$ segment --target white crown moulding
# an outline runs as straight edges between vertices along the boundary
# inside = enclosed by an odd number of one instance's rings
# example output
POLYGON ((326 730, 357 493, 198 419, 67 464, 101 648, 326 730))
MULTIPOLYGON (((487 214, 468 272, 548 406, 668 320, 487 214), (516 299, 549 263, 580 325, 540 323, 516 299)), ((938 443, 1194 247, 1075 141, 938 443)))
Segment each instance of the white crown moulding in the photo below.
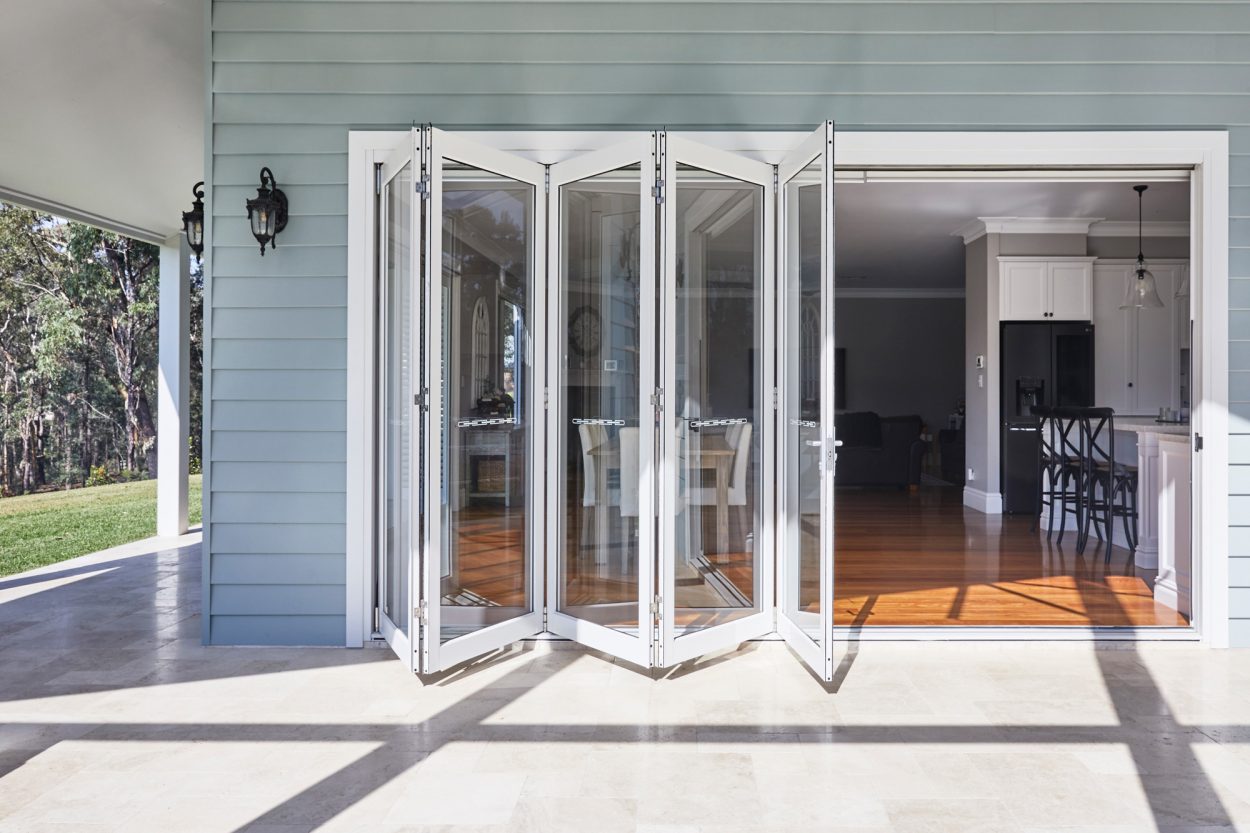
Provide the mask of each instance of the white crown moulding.
MULTIPOLYGON (((1107 221, 1102 218, 995 217, 980 217, 966 223, 951 234, 961 237, 966 245, 989 233, 1012 234, 1082 234, 1092 237, 1137 237, 1139 227, 1135 221, 1107 221)), ((1187 221, 1157 221, 1142 223, 1142 233, 1144 237, 1189 237, 1189 225, 1187 221)))
POLYGON ((966 245, 989 233, 1012 234, 1088 234, 1091 227, 1104 218, 1062 218, 1040 217, 978 217, 956 230, 953 235, 962 237, 966 245))

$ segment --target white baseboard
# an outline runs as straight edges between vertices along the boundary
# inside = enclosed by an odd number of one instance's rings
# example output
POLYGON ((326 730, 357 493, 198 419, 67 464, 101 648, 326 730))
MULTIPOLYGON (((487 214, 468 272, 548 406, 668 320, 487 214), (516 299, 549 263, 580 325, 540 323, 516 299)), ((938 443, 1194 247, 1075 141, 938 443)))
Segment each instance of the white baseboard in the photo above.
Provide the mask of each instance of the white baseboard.
POLYGON ((965 485, 963 493, 963 501, 964 505, 982 513, 996 515, 1002 514, 1003 501, 1001 493, 988 493, 965 485))

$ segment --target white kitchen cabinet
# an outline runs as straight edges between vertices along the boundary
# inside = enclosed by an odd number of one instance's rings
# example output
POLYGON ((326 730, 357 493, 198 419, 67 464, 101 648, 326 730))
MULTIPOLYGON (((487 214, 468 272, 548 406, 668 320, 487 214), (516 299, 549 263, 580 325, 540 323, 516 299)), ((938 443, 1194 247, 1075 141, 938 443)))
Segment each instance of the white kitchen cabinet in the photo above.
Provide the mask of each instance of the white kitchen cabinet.
POLYGON ((1164 304, 1163 308, 1119 309, 1130 282, 1137 279, 1134 262, 1102 260, 1094 265, 1093 318, 1095 333, 1095 405, 1110 407, 1120 414, 1156 415, 1161 407, 1175 409, 1180 407, 1181 316, 1188 320, 1187 300, 1172 297, 1187 267, 1184 261, 1154 261, 1148 264, 1156 279, 1158 293, 1164 304), (1177 306, 1185 307, 1183 314, 1177 306))
POLYGON ((1000 319, 1005 321, 1016 320, 1047 320, 1049 303, 1046 278, 1047 266, 1046 261, 1008 261, 1003 263, 1000 258, 1000 319))
POLYGON ((999 257, 999 268, 1000 321, 1091 321, 1093 313, 1093 277, 1092 270, 1093 258, 1083 257, 1040 258, 999 257))

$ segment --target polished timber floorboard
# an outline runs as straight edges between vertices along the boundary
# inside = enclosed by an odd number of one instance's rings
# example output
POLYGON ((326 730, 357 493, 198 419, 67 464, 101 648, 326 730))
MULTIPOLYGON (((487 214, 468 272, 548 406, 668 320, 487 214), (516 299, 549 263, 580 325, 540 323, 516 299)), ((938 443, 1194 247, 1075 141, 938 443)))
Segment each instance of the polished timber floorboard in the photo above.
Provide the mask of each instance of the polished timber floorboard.
POLYGON ((836 500, 836 623, 841 624, 892 625, 986 625, 1185 626, 1183 616, 1153 600, 1153 571, 1136 570, 1127 549, 1113 547, 1107 563, 1105 546, 1093 534, 1084 554, 1076 554, 1076 535, 1069 529, 1062 544, 1040 532, 1030 531, 1030 518, 986 515, 962 506, 958 488, 927 488, 914 492, 839 490, 836 500))
MULTIPOLYGON (((1030 528, 1029 518, 985 515, 962 506, 958 488, 923 488, 914 492, 887 490, 840 490, 836 499, 835 622, 840 625, 893 626, 975 625, 984 626, 1185 626, 1185 617, 1152 599, 1153 571, 1136 570, 1128 550, 1114 546, 1107 562, 1105 546, 1093 536, 1084 554, 1076 553, 1074 532, 1069 530, 1062 543, 1030 528)), ((498 510, 485 508, 461 512, 461 586, 498 604, 518 604, 523 597, 519 571, 523 526, 518 512, 504 518, 498 510)), ((567 587, 571 604, 636 600, 633 575, 598 575, 590 559, 575 560, 567 587)), ((750 558, 745 553, 710 556, 726 578, 749 595, 751 586, 750 558)), ((742 538, 735 529, 730 540, 742 538)))

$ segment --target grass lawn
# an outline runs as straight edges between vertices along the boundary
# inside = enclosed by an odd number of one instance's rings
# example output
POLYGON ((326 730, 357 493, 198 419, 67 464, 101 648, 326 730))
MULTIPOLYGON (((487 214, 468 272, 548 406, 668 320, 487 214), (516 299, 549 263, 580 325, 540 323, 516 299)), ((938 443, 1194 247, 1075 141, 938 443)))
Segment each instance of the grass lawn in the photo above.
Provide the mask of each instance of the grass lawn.
MULTIPOLYGON (((9 575, 155 535, 156 480, 149 480, 0 499, 0 576, 9 575)), ((198 525, 201 517, 201 475, 190 477, 189 512, 191 525, 198 525)))

